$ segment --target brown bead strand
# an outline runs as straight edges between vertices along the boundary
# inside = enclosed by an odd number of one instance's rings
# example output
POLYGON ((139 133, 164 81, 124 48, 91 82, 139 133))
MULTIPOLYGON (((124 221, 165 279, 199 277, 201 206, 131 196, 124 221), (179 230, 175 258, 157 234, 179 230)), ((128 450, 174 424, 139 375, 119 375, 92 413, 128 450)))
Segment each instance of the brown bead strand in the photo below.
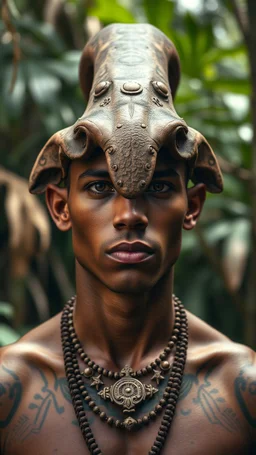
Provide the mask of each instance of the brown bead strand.
MULTIPOLYGON (((158 358, 145 367, 140 370, 134 371, 130 376, 137 377, 145 376, 148 374, 155 368, 161 364, 161 362, 165 360, 167 356, 169 356, 177 340, 177 335, 179 334, 180 326, 180 318, 179 305, 177 299, 173 294, 174 301, 175 315, 175 320, 172 335, 166 347, 160 354, 158 358)), ((81 359, 89 367, 97 373, 101 374, 106 377, 111 378, 118 379, 122 378, 120 372, 113 372, 112 370, 104 369, 95 363, 84 351, 79 339, 76 334, 73 322, 73 312, 71 312, 69 316, 69 327, 72 343, 81 359)))
MULTIPOLYGON (((137 429, 143 424, 147 425, 150 421, 155 419, 157 414, 161 413, 164 407, 166 406, 171 393, 173 391, 172 384, 174 380, 173 373, 177 368, 181 359, 175 354, 174 360, 171 372, 169 381, 165 390, 163 396, 153 410, 146 415, 143 416, 135 422, 132 429, 137 429)), ((88 393, 84 384, 82 384, 82 376, 79 377, 81 395, 82 393, 85 397, 85 401, 87 401, 92 411, 96 414, 100 414, 101 419, 107 422, 110 426, 114 425, 118 428, 124 428, 124 423, 114 419, 108 416, 105 412, 101 412, 101 410, 92 399, 88 393)), ((80 375, 79 366, 75 357, 74 361, 76 364, 74 367, 80 375)), ((183 330, 184 321, 181 318, 181 323, 180 332, 184 331, 183 330)), ((69 308, 71 313, 75 299, 73 299, 72 306, 69 308)), ((155 367, 157 366, 157 362, 153 362, 155 367)), ((181 302, 176 304, 180 307, 181 302)), ((71 329, 71 337, 73 332, 71 329)), ((177 345, 178 345, 180 341, 177 341, 177 345)), ((72 345, 72 338, 71 343, 72 345)))
MULTIPOLYGON (((107 417, 106 413, 100 412, 100 408, 96 404, 90 397, 84 385, 76 355, 76 348, 74 348, 70 335, 69 325, 70 321, 70 314, 73 309, 75 297, 68 302, 63 311, 61 326, 62 341, 66 374, 75 411, 79 424, 81 430, 89 451, 94 455, 100 455, 101 451, 96 442, 88 422, 81 397, 88 403, 90 407, 96 414, 100 414, 101 419, 106 421, 111 425, 115 424, 116 428, 124 428, 123 423, 118 420, 116 421, 111 417, 107 417)), ((158 434, 154 443, 148 455, 155 455, 160 453, 165 442, 174 414, 179 394, 186 360, 186 353, 188 341, 188 328, 186 314, 179 300, 175 296, 175 301, 179 308, 180 326, 179 334, 173 341, 177 341, 174 361, 169 380, 164 393, 165 398, 160 400, 160 404, 155 407, 155 412, 151 411, 148 416, 144 416, 138 420, 139 427, 142 424, 147 424, 151 418, 155 418, 157 413, 166 405, 166 408, 158 434)), ((154 367, 160 363, 156 362, 152 362, 154 367)))
MULTIPOLYGON (((133 429, 139 428, 143 424, 147 425, 152 418, 154 420, 157 414, 163 411, 162 410, 167 404, 169 396, 173 391, 172 384, 174 380, 173 373, 179 366, 180 361, 179 356, 175 355, 174 361, 169 381, 165 390, 163 394, 163 397, 155 407, 155 410, 137 420, 136 424, 134 424, 133 429)), ((112 417, 108 417, 105 412, 101 412, 100 408, 96 404, 92 399, 88 393, 83 382, 82 376, 77 377, 77 382, 79 379, 80 387, 80 392, 84 397, 85 401, 90 404, 89 405, 92 410, 95 414, 100 414, 100 418, 105 421, 110 425, 114 425, 118 428, 124 428, 124 424, 118 420, 113 419, 112 417)), ((73 365, 74 371, 76 371, 79 376, 80 374, 79 366, 76 357, 74 359, 75 365, 73 365)), ((70 311, 72 311, 74 299, 70 308, 70 311)), ((181 327, 180 331, 183 332, 183 327, 181 327)), ((180 340, 176 343, 179 344, 180 340)), ((181 325, 183 326, 183 321, 181 325)))
MULTIPOLYGON (((185 339, 183 335, 183 338, 180 338, 177 342, 175 356, 173 364, 167 386, 163 395, 164 399, 160 400, 159 404, 155 406, 155 412, 157 413, 161 412, 162 408, 168 405, 169 398, 173 404, 173 395, 175 392, 179 393, 181 383, 179 383, 182 378, 186 359, 180 349, 181 345, 185 339)), ((186 332, 186 322, 182 320, 181 327, 181 331, 183 328, 186 332)))
POLYGON ((182 340, 177 347, 178 353, 180 356, 181 360, 179 364, 179 368, 175 376, 176 382, 175 380, 176 385, 171 394, 171 396, 168 400, 168 402, 156 439, 148 455, 155 455, 160 454, 167 437, 174 415, 178 399, 183 376, 186 360, 186 356, 188 344, 188 324, 186 314, 184 308, 181 311, 184 320, 184 324, 182 324, 182 332, 180 335, 182 338, 182 340))
POLYGON ((74 358, 76 358, 76 354, 72 347, 70 343, 69 337, 68 322, 68 317, 69 305, 73 303, 73 299, 68 302, 68 305, 64 308, 61 321, 61 333, 64 357, 65 370, 68 383, 75 412, 76 416, 78 420, 81 431, 90 453, 94 455, 103 455, 97 444, 85 413, 83 403, 78 386, 79 386, 76 380, 77 378, 73 368, 74 362, 74 358))
MULTIPOLYGON (((79 385, 79 389, 80 393, 84 399, 88 404, 92 411, 100 415, 101 420, 106 421, 111 426, 115 425, 118 429, 123 427, 123 423, 111 417, 108 417, 103 411, 102 413, 100 409, 92 399, 86 389, 79 367, 74 348, 73 349, 72 364, 67 366, 69 367, 67 371, 71 371, 70 366, 76 379, 76 384, 79 385)), ((67 314, 69 314, 68 311, 72 311, 73 301, 69 308, 67 308, 67 314)), ((69 341, 71 348, 72 350, 72 343, 69 341)), ((65 362, 65 350, 64 352, 64 364, 65 362)), ((68 327, 65 328, 68 330, 68 327)))

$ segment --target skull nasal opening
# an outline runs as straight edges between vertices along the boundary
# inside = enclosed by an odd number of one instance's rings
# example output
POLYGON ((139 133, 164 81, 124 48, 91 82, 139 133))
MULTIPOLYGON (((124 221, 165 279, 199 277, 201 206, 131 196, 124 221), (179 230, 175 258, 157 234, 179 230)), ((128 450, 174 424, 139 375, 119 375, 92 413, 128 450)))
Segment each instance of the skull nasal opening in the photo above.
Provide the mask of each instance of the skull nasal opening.
POLYGON ((74 138, 77 143, 78 144, 79 144, 82 149, 85 149, 87 145, 87 133, 85 129, 81 125, 74 130, 74 138))
POLYGON ((185 144, 187 140, 187 132, 185 128, 180 126, 176 129, 175 134, 174 143, 176 148, 179 154, 184 148, 185 144))
POLYGON ((70 159, 79 158, 85 155, 85 153, 88 158, 90 156, 93 150, 95 143, 94 137, 86 126, 80 124, 75 127, 73 131, 73 136, 69 138, 67 138, 66 142, 69 146, 67 151, 67 155, 69 156, 69 151, 72 147, 72 158, 70 159), (68 141, 70 141, 70 146, 68 143, 68 141))

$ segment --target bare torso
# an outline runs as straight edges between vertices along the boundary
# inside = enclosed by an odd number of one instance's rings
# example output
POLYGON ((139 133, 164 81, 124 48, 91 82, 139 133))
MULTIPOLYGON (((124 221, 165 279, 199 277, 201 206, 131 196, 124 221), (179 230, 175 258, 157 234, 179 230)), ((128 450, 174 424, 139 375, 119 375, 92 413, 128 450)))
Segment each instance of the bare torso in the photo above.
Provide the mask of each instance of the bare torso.
MULTIPOLYGON (((196 455, 200 454, 217 455, 242 455, 256 453, 252 447, 256 424, 256 385, 253 352, 247 348, 234 343, 189 313, 189 348, 183 383, 173 422, 162 453, 164 455, 196 455)), ((60 314, 31 332, 17 343, 1 350, 0 379, 0 415, 1 455, 41 454, 46 455, 55 454, 68 455, 72 453, 89 454, 75 416, 65 376, 60 336, 60 314)), ((137 432, 127 432, 109 427, 89 410, 87 414, 94 435, 103 455, 147 455, 156 437, 161 421, 161 414, 156 420, 137 432)), ((103 401, 104 410, 110 415, 117 416, 117 412, 113 405, 103 401)), ((153 404, 149 402, 141 413, 148 412, 153 404)), ((97 395, 96 389, 90 389, 91 394, 97 395)), ((160 389, 161 393, 165 385, 164 380, 160 389)), ((154 400, 159 401, 159 393, 154 400)))

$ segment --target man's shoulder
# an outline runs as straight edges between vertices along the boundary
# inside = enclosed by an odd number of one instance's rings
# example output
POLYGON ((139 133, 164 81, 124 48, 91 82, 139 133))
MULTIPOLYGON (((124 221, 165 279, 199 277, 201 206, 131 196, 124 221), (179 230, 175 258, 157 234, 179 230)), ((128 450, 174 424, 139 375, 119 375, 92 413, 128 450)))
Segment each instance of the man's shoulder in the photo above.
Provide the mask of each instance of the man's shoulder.
POLYGON ((33 329, 23 336, 21 339, 14 343, 1 348, 0 349, 0 384, 3 384, 4 382, 19 379, 25 387, 29 382, 31 377, 31 368, 41 366, 42 368, 46 366, 50 367, 59 363, 62 363, 62 358, 59 326, 59 315, 55 316, 55 317, 33 329))
POLYGON ((0 349, 0 434, 22 413, 23 403, 33 395, 36 388, 46 385, 52 379, 56 381, 58 376, 63 375, 63 359, 60 338, 60 332, 59 328, 60 316, 58 315, 30 331, 17 342, 0 349))
MULTIPOLYGON (((215 397, 210 391, 207 396, 207 390, 213 387, 214 392, 218 390, 222 391, 225 402, 229 404, 229 409, 236 409, 236 414, 240 416, 242 422, 246 424, 253 441, 256 441, 256 353, 250 348, 242 344, 236 343, 204 322, 194 316, 189 317, 190 323, 191 346, 188 352, 188 364, 192 365, 199 385, 198 390, 206 395, 208 405, 210 401, 219 413, 221 404, 214 401, 215 397)), ((187 375, 187 380, 191 380, 191 375, 187 375)))
POLYGON ((210 362, 216 364, 216 366, 223 367, 225 366, 229 368, 231 372, 249 365, 251 366, 251 373, 255 368, 255 380, 256 378, 256 353, 249 347, 233 341, 229 338, 199 318, 189 313, 189 321, 191 344, 190 352, 192 356, 196 356, 200 365, 204 359, 204 363, 210 362))

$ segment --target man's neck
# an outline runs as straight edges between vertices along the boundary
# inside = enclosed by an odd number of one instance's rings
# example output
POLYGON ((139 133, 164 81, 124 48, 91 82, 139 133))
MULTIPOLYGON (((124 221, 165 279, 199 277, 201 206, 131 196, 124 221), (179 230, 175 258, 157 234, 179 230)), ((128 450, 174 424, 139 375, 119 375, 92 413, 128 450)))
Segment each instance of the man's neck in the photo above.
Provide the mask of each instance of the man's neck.
POLYGON ((164 276, 157 285, 148 292, 138 293, 115 293, 77 264, 76 268, 77 296, 74 317, 75 329, 84 349, 91 359, 108 369, 120 369, 127 364, 134 369, 141 369, 156 358, 167 343, 171 335, 174 315, 172 300, 172 294, 173 270, 164 276))

